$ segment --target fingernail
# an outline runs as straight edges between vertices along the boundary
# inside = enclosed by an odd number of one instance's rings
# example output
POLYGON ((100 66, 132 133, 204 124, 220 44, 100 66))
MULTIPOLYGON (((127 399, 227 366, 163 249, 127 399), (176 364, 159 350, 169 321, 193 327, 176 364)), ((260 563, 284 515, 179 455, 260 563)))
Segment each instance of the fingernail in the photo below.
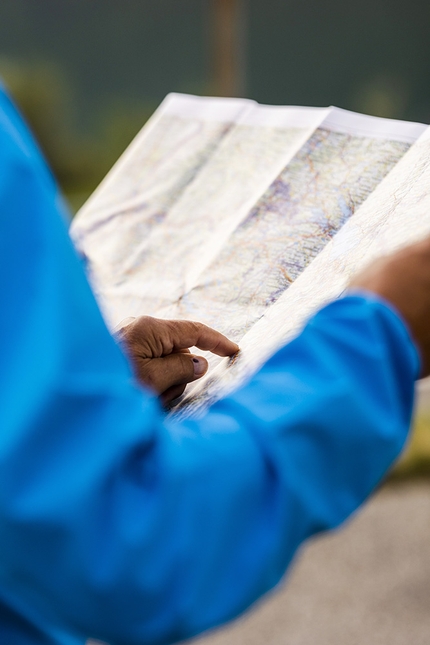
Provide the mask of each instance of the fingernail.
POLYGON ((193 357, 194 371, 195 376, 199 376, 205 373, 206 369, 206 362, 204 359, 200 359, 195 357, 193 357))

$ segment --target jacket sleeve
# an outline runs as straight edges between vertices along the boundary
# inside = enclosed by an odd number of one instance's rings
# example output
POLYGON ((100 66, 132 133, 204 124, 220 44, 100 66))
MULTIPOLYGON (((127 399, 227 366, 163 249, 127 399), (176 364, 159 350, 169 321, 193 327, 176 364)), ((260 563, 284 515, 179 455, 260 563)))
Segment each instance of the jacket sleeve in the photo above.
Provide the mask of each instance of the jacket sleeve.
POLYGON ((328 305, 241 390, 213 406, 203 419, 178 422, 165 418, 155 398, 135 385, 129 364, 107 331, 69 238, 54 184, 6 98, 0 100, 0 292, 3 305, 0 320, 0 602, 53 628, 124 645, 163 644, 186 638, 235 617, 280 580, 299 545, 314 533, 335 527, 351 514, 377 485, 402 448, 410 425, 414 381, 420 367, 417 354, 402 320, 387 305, 369 296, 350 296, 328 305))

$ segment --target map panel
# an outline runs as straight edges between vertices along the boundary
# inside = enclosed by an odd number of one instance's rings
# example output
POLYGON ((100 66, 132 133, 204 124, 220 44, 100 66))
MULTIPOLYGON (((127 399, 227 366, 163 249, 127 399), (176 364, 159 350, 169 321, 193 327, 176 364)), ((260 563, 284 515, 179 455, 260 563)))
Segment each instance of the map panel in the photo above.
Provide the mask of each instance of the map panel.
POLYGON ((297 334, 308 318, 323 305, 343 294, 352 276, 379 255, 391 252, 402 246, 430 235, 430 128, 410 149, 366 201, 295 282, 250 330, 243 338, 239 355, 232 360, 225 360, 203 381, 195 385, 179 405, 176 413, 187 416, 202 414, 209 404, 225 395, 247 379, 280 347, 297 334))
POLYGON ((137 137, 115 167, 76 217, 72 225, 71 234, 78 248, 89 260, 92 278, 97 291, 106 283, 112 284, 122 276, 124 262, 134 248, 137 240, 149 241, 149 237, 163 220, 171 207, 203 166, 229 130, 240 113, 249 109, 250 103, 245 101, 221 99, 216 119, 212 114, 212 104, 203 99, 193 98, 183 101, 181 97, 174 96, 168 98, 137 137), (197 102, 199 118, 188 112, 197 102), (209 107, 211 119, 204 117, 209 107))
MULTIPOLYGON (((148 242, 135 241, 133 251, 122 265, 121 279, 117 281, 109 280, 100 292, 111 320, 117 321, 127 315, 139 315, 145 313, 164 316, 185 291, 187 287, 218 252, 232 231, 282 168, 312 132, 314 127, 268 127, 238 123, 225 138, 204 167, 170 210, 165 220, 152 234, 148 242)), ((322 116, 317 110, 314 118, 321 120, 322 116)))
POLYGON ((243 222, 233 233, 212 265, 202 274, 196 287, 181 297, 172 313, 179 318, 195 318, 217 328, 237 342, 298 277, 393 167, 409 148, 409 143, 362 137, 331 131, 322 127, 318 129, 267 190, 243 222))

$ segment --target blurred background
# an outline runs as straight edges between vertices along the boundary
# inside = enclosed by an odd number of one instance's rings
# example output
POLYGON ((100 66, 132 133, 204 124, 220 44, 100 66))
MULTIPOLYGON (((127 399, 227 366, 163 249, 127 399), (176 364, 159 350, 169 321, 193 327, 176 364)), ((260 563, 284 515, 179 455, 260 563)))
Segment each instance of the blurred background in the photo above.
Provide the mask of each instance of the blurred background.
POLYGON ((362 0, 358 3, 337 0, 132 0, 2 0, 0 4, 0 73, 32 126, 74 210, 85 200, 165 95, 172 91, 208 94, 245 96, 263 103, 325 106, 330 104, 375 115, 430 123, 430 88, 429 77, 430 43, 427 26, 430 19, 430 5, 423 0, 362 0))
MULTIPOLYGON (((28 120, 57 177, 74 213, 84 202, 167 93, 173 91, 209 95, 245 96, 269 104, 324 106, 331 105, 375 115, 430 123, 430 39, 428 35, 430 4, 422 0, 362 0, 358 3, 338 0, 142 0, 0 0, 0 75, 28 120)), ((421 415, 407 457, 396 470, 398 476, 429 471, 430 451, 429 414, 421 415)))

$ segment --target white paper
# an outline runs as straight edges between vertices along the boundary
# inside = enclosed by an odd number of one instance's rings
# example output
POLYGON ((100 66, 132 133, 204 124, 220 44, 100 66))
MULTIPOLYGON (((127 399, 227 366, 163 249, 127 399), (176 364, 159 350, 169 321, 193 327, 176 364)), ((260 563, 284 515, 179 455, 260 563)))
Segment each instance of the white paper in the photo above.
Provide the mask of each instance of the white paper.
MULTIPOLYGON (((403 156, 411 144, 398 140, 404 133, 404 124, 400 124, 394 140, 373 136, 375 128, 370 118, 333 109, 251 209, 244 220, 234 228, 228 240, 224 240, 218 255, 200 276, 193 289, 183 289, 174 308, 165 311, 170 317, 195 318, 217 328, 237 342, 294 282, 403 156), (359 135, 344 132, 358 125, 359 135)), ((390 122, 390 131, 396 129, 390 122)))
POLYGON ((102 289, 104 284, 113 284, 122 280, 124 263, 138 240, 148 241, 149 236, 164 219, 172 206, 207 161, 239 116, 251 108, 254 102, 235 99, 213 99, 172 94, 168 96, 151 118, 76 217, 71 228, 71 234, 79 250, 89 258, 95 290, 102 289))
POLYGON ((270 355, 296 335, 308 318, 326 303, 341 296, 345 291, 352 276, 374 259, 420 239, 430 234, 430 129, 427 129, 372 194, 289 289, 265 314, 242 339, 240 355, 231 365, 225 360, 201 383, 192 388, 182 403, 184 414, 199 414, 212 402, 241 384, 264 363, 270 355))
POLYGON ((150 240, 135 241, 134 249, 122 266, 122 270, 127 279, 115 284, 111 279, 100 292, 107 306, 110 319, 117 321, 128 311, 128 315, 138 315, 150 312, 159 315, 170 315, 170 307, 179 301, 182 295, 194 285, 200 273, 219 252, 229 235, 246 215, 253 204, 311 134, 327 113, 327 110, 304 110, 302 120, 297 109, 281 108, 272 111, 264 106, 259 106, 247 111, 221 142, 206 164, 172 207, 164 221, 154 230, 150 240), (266 126, 258 122, 267 114, 272 125, 266 126), (293 124, 289 124, 290 112, 293 124))
POLYGON ((78 216, 72 231, 78 245, 89 259, 96 293, 107 318, 112 325, 129 316, 144 314, 199 320, 213 326, 241 344, 241 352, 233 362, 209 356, 212 367, 218 364, 206 377, 192 385, 177 408, 193 415, 249 377, 274 351, 292 337, 317 308, 343 292, 352 274, 370 259, 430 232, 430 131, 423 125, 359 115, 340 109, 261 106, 248 101, 169 95, 78 216))

